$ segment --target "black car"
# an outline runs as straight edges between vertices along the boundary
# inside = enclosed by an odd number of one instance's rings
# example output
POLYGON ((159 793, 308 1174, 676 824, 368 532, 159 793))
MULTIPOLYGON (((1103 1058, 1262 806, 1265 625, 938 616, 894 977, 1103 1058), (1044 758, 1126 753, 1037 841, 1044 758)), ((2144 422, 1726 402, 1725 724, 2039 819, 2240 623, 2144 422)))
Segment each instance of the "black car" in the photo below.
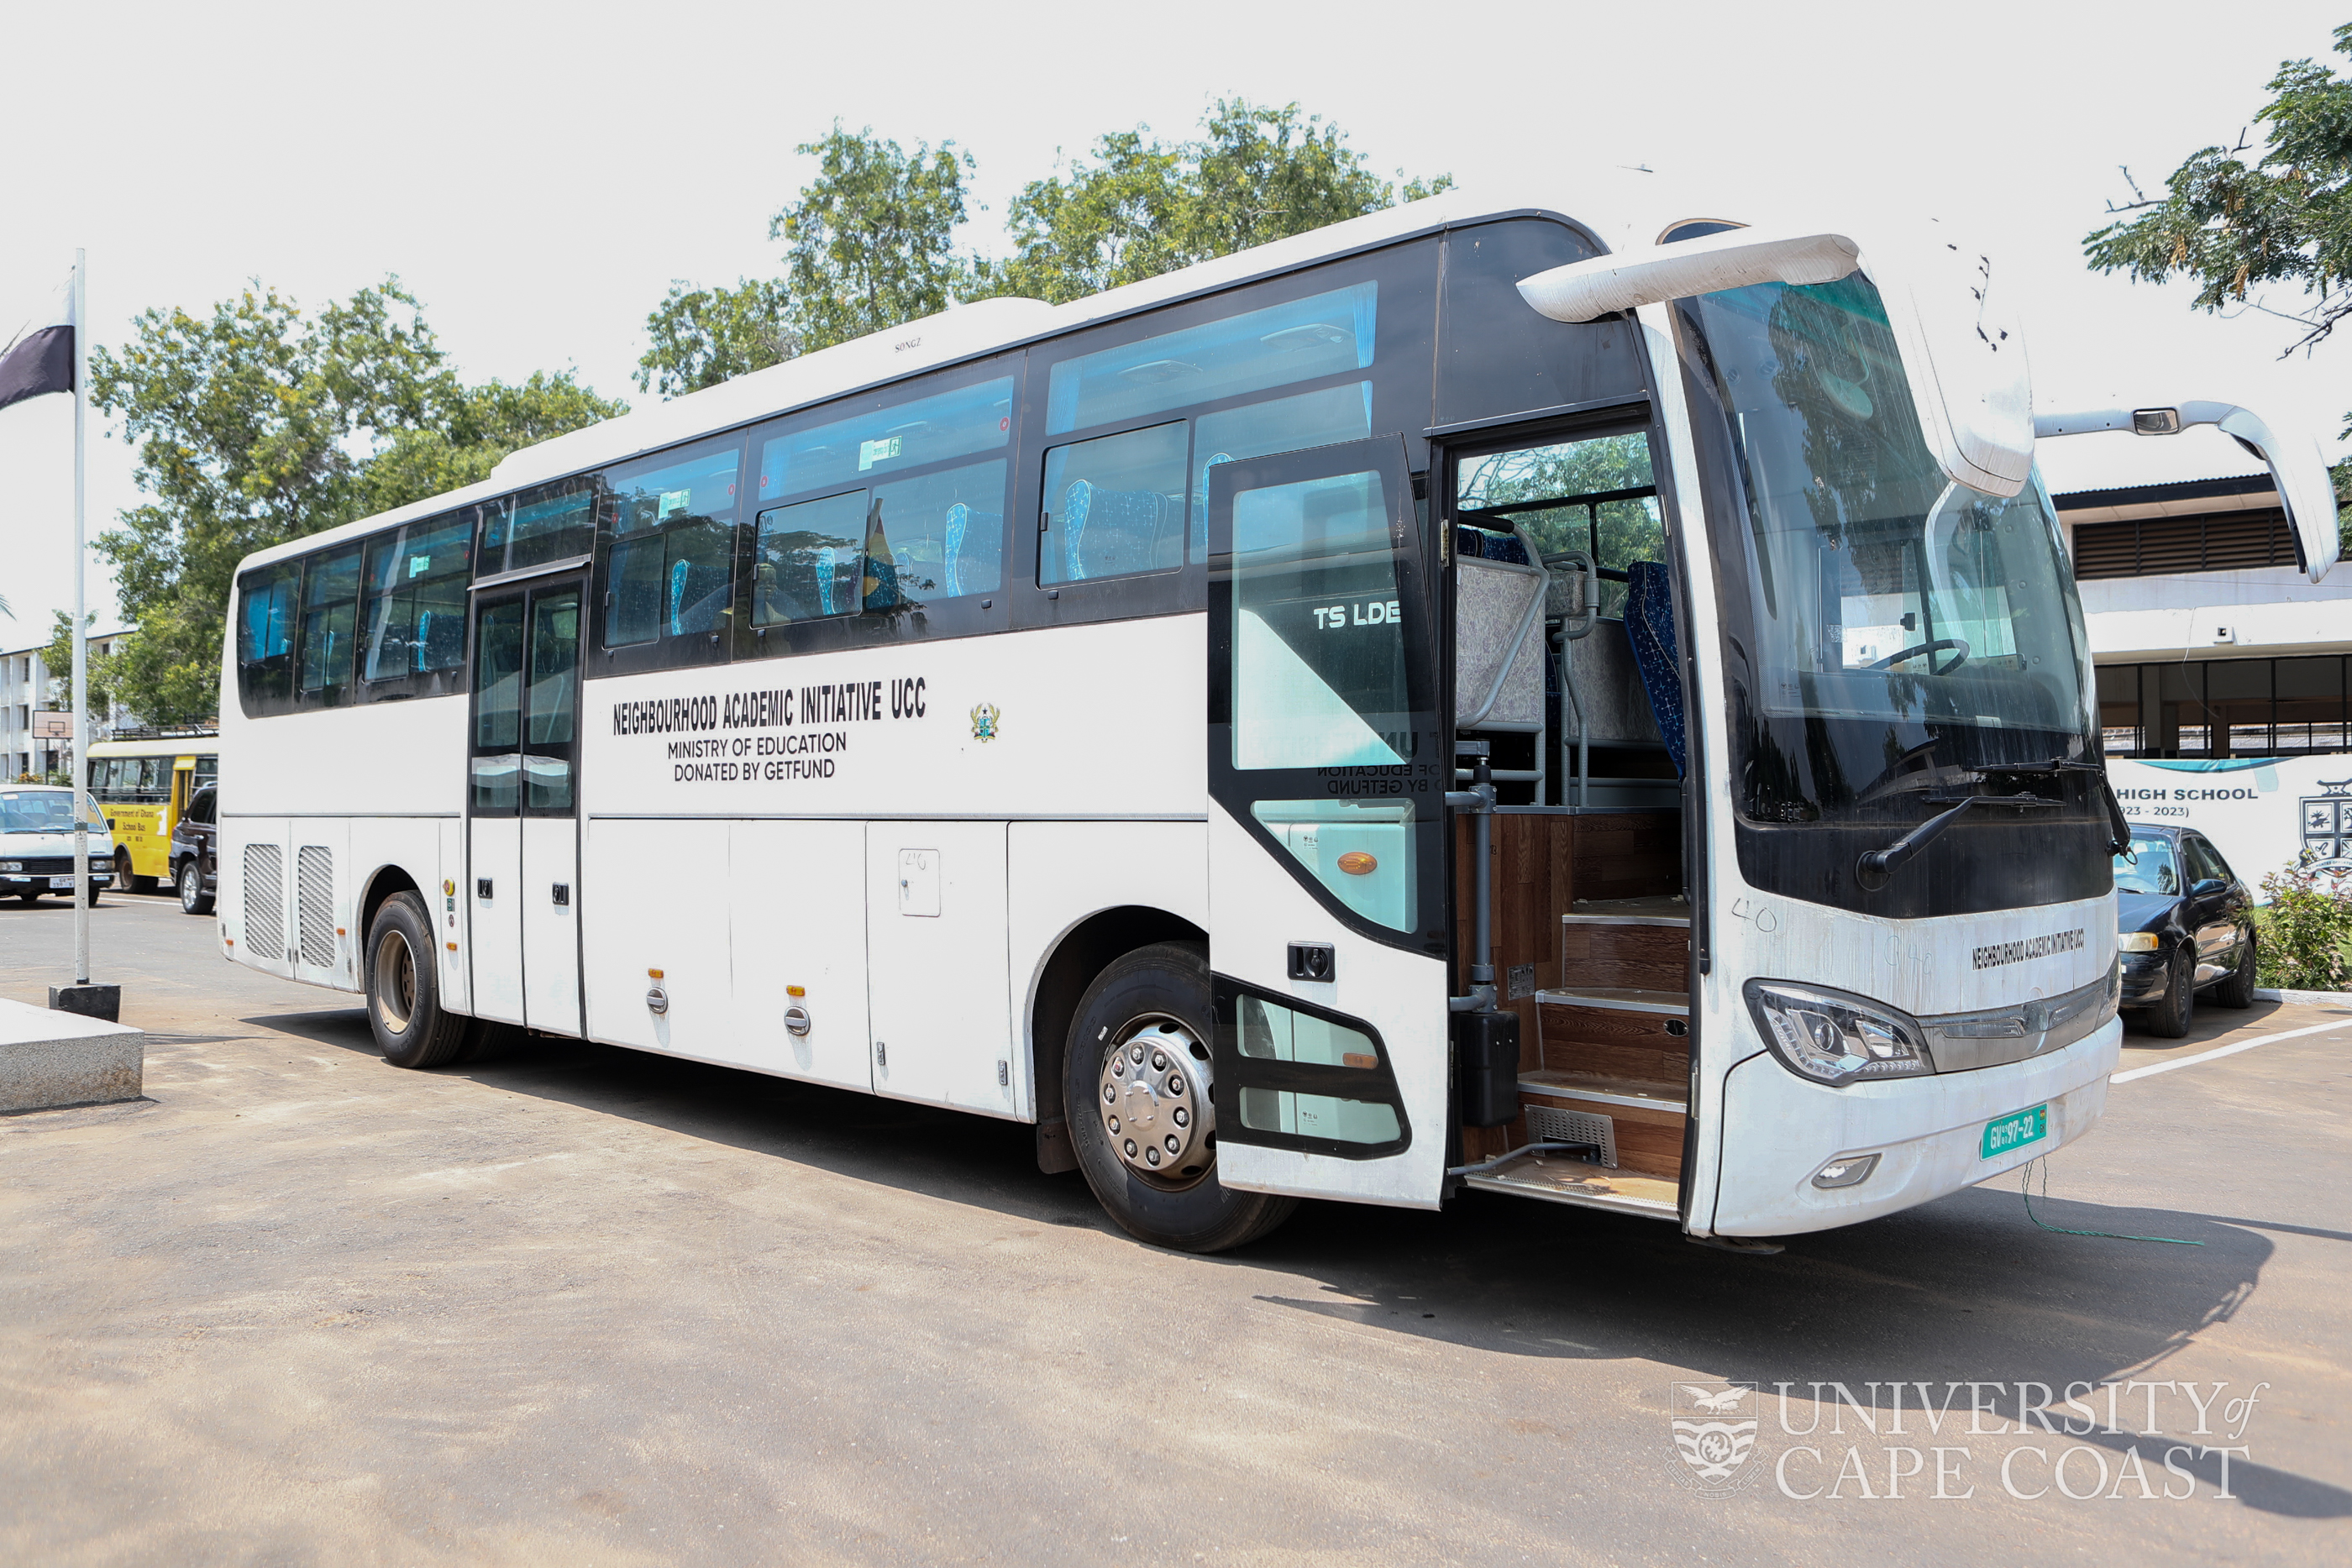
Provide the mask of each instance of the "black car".
POLYGON ((169 863, 184 912, 201 915, 213 910, 217 881, 217 785, 207 785, 195 791, 174 824, 169 848, 169 863))
POLYGON ((2132 824, 2129 850, 2114 857, 2122 966, 2121 1007, 2145 1009, 2145 1026, 2156 1035, 2177 1038, 2189 1031, 2198 990, 2209 988, 2214 1002, 2241 1009, 2254 1001, 2256 941, 2251 894, 2210 841, 2186 828, 2132 824))

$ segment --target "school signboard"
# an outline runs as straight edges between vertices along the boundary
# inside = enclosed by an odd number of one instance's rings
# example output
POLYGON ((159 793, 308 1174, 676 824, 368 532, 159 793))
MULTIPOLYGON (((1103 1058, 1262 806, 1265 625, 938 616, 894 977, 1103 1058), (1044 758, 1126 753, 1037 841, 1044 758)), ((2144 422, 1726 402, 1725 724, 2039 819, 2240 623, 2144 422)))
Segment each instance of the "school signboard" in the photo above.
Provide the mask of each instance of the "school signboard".
POLYGON ((2132 822, 2190 827, 2210 840, 2259 898, 2261 879, 2310 852, 2315 867, 2345 886, 2352 886, 2352 753, 2312 757, 2208 760, 2112 759, 2107 764, 2108 778, 2132 822))

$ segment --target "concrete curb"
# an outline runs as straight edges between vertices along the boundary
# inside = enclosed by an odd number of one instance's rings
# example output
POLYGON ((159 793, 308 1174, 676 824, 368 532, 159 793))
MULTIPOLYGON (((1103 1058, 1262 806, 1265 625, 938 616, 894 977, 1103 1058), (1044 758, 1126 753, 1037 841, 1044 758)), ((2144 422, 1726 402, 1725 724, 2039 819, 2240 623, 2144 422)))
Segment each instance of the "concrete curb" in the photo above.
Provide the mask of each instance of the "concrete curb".
POLYGON ((140 1099, 143 1082, 144 1031, 117 1023, 0 998, 0 1113, 140 1099))
POLYGON ((2289 1003, 2329 1005, 2352 1007, 2352 992, 2305 990, 2258 987, 2253 993, 2257 999, 2289 1003))

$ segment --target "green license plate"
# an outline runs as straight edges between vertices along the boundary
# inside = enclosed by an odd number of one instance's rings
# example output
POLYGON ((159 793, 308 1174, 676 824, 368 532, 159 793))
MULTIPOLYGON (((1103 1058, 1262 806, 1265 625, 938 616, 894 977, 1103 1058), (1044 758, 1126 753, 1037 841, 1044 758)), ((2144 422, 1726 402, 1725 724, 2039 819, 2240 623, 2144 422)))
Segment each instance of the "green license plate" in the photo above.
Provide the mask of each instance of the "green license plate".
POLYGON ((1982 1134, 1980 1157, 1990 1159, 2043 1139, 2048 1134, 2047 1103, 1996 1119, 1986 1124, 1982 1134))

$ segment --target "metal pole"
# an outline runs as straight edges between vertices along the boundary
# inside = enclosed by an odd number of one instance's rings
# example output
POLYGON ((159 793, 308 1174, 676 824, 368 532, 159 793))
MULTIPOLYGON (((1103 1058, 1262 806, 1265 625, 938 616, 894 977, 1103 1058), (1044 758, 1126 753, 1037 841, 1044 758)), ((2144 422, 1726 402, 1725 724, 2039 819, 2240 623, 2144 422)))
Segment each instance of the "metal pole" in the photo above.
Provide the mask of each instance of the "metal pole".
POLYGON ((87 624, 85 600, 85 476, 84 447, 87 396, 86 291, 86 251, 77 248, 70 308, 73 339, 74 458, 73 596, 71 656, 71 766, 69 790, 74 823, 74 963, 76 986, 89 984, 89 863, 87 812, 89 722, 87 624))

